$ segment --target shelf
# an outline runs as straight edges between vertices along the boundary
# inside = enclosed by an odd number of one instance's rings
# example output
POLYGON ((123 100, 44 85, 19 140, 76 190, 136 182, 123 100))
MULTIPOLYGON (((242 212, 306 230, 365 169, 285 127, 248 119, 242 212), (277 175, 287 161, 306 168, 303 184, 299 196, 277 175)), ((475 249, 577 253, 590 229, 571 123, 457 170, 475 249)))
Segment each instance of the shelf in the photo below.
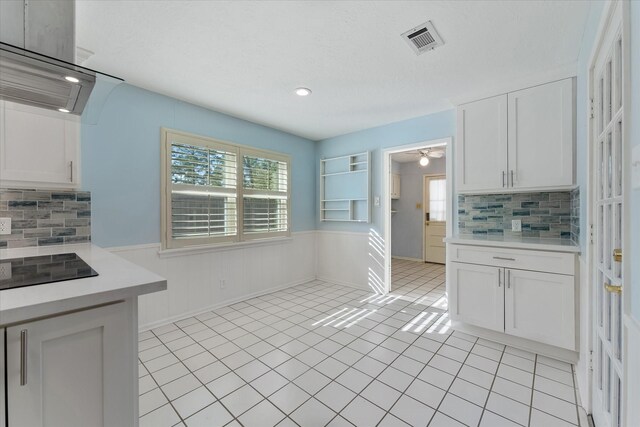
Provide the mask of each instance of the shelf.
POLYGON ((320 160, 320 221, 341 222, 369 222, 371 215, 370 192, 370 152, 359 153, 320 160))
POLYGON ((369 199, 365 198, 355 198, 353 199, 329 199, 319 200, 322 202, 340 202, 359 201, 366 201, 369 199))
POLYGON ((341 175, 357 173, 366 172, 368 171, 365 169, 363 170, 354 170, 341 172, 329 173, 320 175, 323 177, 341 175))

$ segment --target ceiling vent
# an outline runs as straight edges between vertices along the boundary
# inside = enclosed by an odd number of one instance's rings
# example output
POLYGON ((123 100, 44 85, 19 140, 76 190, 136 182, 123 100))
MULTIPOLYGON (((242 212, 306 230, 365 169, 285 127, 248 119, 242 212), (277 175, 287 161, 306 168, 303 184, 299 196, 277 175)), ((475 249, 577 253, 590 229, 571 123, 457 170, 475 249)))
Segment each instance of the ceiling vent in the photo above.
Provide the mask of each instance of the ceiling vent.
POLYGON ((437 33, 431 21, 427 21, 427 22, 419 26, 413 28, 402 34, 401 37, 406 40, 414 52, 418 55, 431 50, 444 44, 441 38, 437 33))

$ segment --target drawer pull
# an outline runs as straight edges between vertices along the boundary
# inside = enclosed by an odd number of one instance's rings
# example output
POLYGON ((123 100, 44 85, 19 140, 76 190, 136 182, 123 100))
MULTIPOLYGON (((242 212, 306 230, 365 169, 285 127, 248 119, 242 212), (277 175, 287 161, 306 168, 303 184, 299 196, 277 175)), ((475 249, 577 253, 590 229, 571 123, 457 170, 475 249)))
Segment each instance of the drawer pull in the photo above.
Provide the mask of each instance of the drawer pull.
POLYGON ((516 259, 515 258, 511 258, 505 257, 494 256, 493 259, 502 260, 512 261, 516 261, 516 259))
POLYGON ((24 387, 27 383, 27 354, 28 350, 27 345, 27 330, 22 330, 20 333, 20 385, 24 387))

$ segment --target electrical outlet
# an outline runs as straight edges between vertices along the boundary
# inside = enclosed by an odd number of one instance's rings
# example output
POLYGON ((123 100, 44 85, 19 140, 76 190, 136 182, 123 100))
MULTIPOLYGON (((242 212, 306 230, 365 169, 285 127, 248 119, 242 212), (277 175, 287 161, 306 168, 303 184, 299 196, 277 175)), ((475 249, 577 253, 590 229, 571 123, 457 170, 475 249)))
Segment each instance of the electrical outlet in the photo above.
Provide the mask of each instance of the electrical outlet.
POLYGON ((380 205, 380 198, 379 196, 375 196, 374 199, 374 206, 379 207, 380 205))
POLYGON ((221 279, 220 282, 220 289, 224 289, 226 286, 225 280, 223 279, 221 279))
POLYGON ((521 230, 521 220, 512 220, 512 231, 516 232, 520 232, 521 230))
POLYGON ((0 263, 0 280, 7 280, 11 279, 12 276, 11 263, 0 263))
POLYGON ((0 235, 7 235, 11 234, 11 218, 0 218, 0 235))

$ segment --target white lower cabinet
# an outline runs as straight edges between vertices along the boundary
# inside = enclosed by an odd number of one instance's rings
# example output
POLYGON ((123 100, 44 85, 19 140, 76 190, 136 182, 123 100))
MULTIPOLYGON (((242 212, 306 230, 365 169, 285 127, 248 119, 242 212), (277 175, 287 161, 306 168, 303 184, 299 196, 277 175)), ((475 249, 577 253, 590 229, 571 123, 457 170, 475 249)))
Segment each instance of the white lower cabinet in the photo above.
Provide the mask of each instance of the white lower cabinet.
POLYGON ((137 367, 135 361, 135 333, 132 327, 132 312, 127 301, 29 322, 6 328, 6 367, 7 411, 8 427, 37 426, 137 426, 137 386, 131 384, 137 381, 137 367))
POLYGON ((554 262, 547 264, 548 260, 557 257, 565 260, 565 272, 574 272, 573 258, 567 254, 540 251, 510 250, 476 246, 454 245, 448 244, 448 259, 457 259, 447 263, 447 277, 450 315, 453 321, 483 328, 573 351, 577 350, 576 333, 576 284, 574 275, 544 271, 546 265, 555 268, 554 262), (471 263, 481 259, 487 260, 486 264, 471 263), (528 270, 519 268, 523 266, 528 270))
POLYGON ((471 324, 497 331, 504 331, 504 294, 500 279, 501 269, 496 267, 451 262, 449 273, 449 280, 455 285, 450 289, 449 302, 449 308, 452 318, 471 324))
POLYGON ((508 269, 505 293, 505 332, 512 335, 537 341, 556 346, 571 349, 575 348, 575 323, 574 276, 508 269))

